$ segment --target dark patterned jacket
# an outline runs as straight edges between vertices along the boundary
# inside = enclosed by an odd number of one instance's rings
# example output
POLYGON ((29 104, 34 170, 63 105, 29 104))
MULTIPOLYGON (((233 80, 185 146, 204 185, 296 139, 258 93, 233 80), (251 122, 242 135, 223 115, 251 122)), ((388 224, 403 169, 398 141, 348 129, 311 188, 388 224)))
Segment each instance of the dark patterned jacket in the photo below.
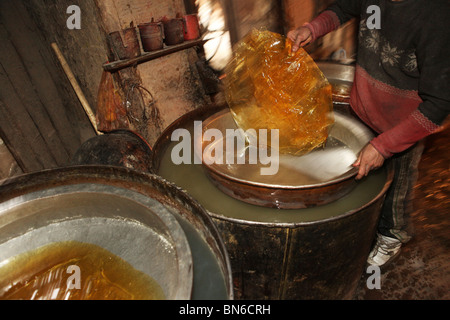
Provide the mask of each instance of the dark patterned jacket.
POLYGON ((439 130, 450 110, 450 0, 405 0, 401 1, 381 0, 338 0, 306 26, 310 29, 314 40, 335 29, 355 16, 359 21, 358 48, 355 77, 351 95, 351 105, 356 114, 369 126, 379 134, 370 143, 386 158, 405 150, 428 135, 439 130), (379 16, 372 10, 371 5, 375 5, 379 10, 379 16))

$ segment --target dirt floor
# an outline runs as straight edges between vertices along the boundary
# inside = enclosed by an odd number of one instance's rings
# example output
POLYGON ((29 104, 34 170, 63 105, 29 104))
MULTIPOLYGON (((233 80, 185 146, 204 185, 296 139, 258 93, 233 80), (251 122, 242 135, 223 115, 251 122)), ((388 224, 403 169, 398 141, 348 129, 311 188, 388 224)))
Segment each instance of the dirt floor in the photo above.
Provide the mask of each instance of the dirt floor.
POLYGON ((400 256, 381 273, 381 289, 367 289, 367 279, 371 274, 363 275, 355 297, 358 300, 450 300, 450 164, 450 128, 429 137, 426 142, 426 147, 421 161, 418 181, 415 189, 414 210, 412 217, 412 225, 415 231, 415 236, 410 242, 403 246, 400 256))

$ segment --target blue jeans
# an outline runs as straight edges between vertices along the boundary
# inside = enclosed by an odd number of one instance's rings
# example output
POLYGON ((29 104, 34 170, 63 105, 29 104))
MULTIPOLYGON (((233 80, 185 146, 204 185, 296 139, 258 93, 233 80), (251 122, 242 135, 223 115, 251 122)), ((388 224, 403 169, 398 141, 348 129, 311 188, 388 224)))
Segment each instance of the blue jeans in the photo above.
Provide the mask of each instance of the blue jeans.
POLYGON ((392 184, 386 194, 386 197, 381 210, 380 220, 378 226, 378 232, 386 236, 396 238, 403 243, 407 242, 412 238, 410 221, 409 221, 412 210, 412 200, 414 188, 417 181, 418 173, 418 166, 423 152, 424 146, 424 142, 420 142, 403 152, 395 155, 387 161, 391 161, 394 171, 394 176, 392 184))

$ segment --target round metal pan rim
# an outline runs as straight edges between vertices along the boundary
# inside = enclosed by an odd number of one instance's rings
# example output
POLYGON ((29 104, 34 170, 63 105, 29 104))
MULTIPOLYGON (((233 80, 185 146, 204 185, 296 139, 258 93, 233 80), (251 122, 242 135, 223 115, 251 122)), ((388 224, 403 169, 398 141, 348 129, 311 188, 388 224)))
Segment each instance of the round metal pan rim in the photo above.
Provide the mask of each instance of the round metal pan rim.
MULTIPOLYGON (((353 178, 357 175, 358 169, 356 168, 352 168, 346 172, 332 179, 326 181, 302 185, 275 184, 271 184, 255 181, 250 181, 233 176, 218 170, 214 170, 204 162, 204 158, 202 156, 202 167, 209 173, 219 175, 229 180, 234 182, 251 186, 263 187, 269 189, 301 190, 318 188, 341 182, 353 178)), ((334 112, 334 117, 340 121, 346 123, 347 127, 353 125, 369 137, 371 137, 370 132, 361 126, 362 125, 351 119, 337 112, 334 112)), ((225 115, 230 112, 228 108, 226 108, 209 117, 205 122, 212 122, 217 118, 225 115)))
MULTIPOLYGON (((314 184, 304 185, 299 186, 287 185, 267 184, 259 182, 250 182, 247 180, 240 179, 236 177, 228 175, 222 172, 213 171, 213 173, 217 175, 221 175, 221 176, 230 180, 251 186, 255 186, 262 187, 269 189, 281 189, 294 190, 311 189, 320 187, 344 181, 349 179, 355 177, 357 173, 357 169, 353 168, 343 175, 331 180, 324 182, 314 184)), ((204 167, 208 167, 208 166, 203 163, 204 167)), ((208 168, 204 170, 209 170, 208 168)))

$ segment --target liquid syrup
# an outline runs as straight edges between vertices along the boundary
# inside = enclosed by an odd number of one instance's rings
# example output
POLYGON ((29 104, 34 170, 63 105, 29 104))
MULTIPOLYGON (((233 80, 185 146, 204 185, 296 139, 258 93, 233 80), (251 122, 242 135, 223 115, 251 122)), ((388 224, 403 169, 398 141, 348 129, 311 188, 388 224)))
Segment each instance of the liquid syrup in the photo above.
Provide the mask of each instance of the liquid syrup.
POLYGON ((84 243, 73 241, 67 241, 50 244, 24 253, 0 263, 0 299, 47 300, 161 300, 165 298, 162 288, 153 278, 142 272, 137 270, 123 259, 100 247, 93 244, 84 243))

